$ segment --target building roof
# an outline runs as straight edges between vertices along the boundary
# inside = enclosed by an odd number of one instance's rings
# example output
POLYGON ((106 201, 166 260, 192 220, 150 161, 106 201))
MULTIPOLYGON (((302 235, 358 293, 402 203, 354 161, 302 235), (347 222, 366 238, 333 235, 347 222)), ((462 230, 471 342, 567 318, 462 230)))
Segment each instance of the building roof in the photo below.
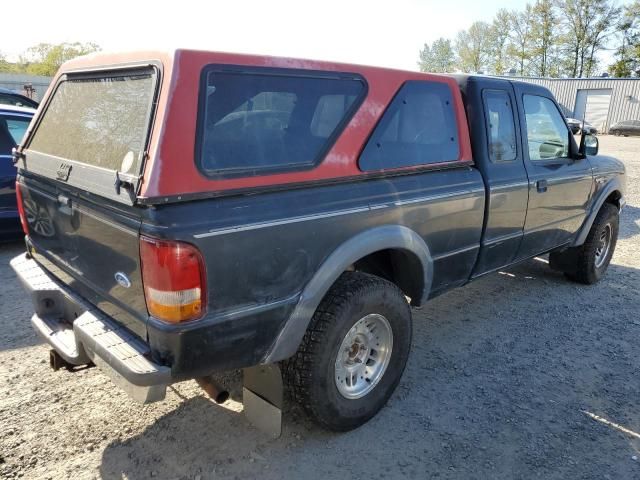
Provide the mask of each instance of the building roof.
POLYGON ((524 81, 536 80, 553 81, 567 81, 571 82, 598 81, 636 81, 640 82, 640 77, 597 77, 575 78, 566 78, 546 77, 532 76, 534 77, 518 76, 497 76, 500 78, 510 79, 524 81))

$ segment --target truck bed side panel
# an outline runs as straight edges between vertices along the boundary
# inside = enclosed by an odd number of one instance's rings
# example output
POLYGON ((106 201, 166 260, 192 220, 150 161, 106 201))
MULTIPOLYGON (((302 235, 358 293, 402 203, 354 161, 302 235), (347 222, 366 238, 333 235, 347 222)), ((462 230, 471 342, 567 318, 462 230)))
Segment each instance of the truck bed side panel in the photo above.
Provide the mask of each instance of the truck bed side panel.
MULTIPOLYGON (((432 294, 465 282, 469 277, 479 249, 484 207, 484 189, 480 172, 468 166, 372 180, 321 186, 310 188, 181 203, 155 209, 151 220, 143 224, 141 233, 158 237, 164 236, 194 243, 200 248, 206 261, 209 300, 207 317, 199 322, 207 327, 197 330, 200 337, 181 356, 182 364, 173 366, 174 374, 184 371, 206 373, 200 370, 215 363, 220 369, 244 366, 260 360, 295 306, 302 290, 325 259, 343 243, 360 233, 379 225, 404 225, 415 231, 426 241, 434 261, 432 294), (260 329, 244 327, 256 323, 247 321, 256 315, 261 318, 260 329), (162 225, 174 225, 168 229, 162 225)), ((149 321, 149 338, 152 348, 160 352, 180 351, 179 343, 193 335, 191 326, 167 326, 153 320, 149 321), (166 335, 184 328, 183 336, 166 335)))

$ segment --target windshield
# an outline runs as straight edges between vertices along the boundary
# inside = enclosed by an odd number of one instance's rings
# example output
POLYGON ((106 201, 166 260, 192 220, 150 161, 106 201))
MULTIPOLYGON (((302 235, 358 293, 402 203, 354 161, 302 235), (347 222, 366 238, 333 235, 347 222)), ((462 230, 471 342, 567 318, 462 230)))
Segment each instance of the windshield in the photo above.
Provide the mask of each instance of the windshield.
POLYGON ((106 169, 135 174, 139 172, 149 126, 155 88, 156 76, 152 69, 133 73, 115 73, 105 76, 64 80, 59 84, 29 145, 29 150, 106 169))

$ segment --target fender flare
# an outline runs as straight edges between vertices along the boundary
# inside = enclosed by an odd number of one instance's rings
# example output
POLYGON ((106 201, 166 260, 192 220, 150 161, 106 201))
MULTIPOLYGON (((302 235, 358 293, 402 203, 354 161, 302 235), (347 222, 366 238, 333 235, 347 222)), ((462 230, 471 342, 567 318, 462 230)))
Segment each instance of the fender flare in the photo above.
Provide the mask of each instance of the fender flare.
POLYGON ((423 272, 423 288, 421 301, 427 300, 431 287, 433 272, 433 260, 430 252, 424 240, 414 231, 407 227, 399 225, 387 225, 366 230, 351 238, 335 249, 323 263, 305 287, 293 312, 285 324, 269 352, 265 357, 262 363, 273 363, 290 357, 297 351, 314 313, 327 292, 338 278, 347 268, 358 260, 374 252, 387 249, 395 249, 404 250, 414 254, 421 261, 423 272))
POLYGON ((588 215, 579 230, 574 240, 571 245, 573 247, 582 245, 585 242, 592 225, 599 211, 611 193, 619 191, 622 197, 624 191, 622 183, 619 177, 614 177, 597 194, 597 198, 593 201, 588 215))

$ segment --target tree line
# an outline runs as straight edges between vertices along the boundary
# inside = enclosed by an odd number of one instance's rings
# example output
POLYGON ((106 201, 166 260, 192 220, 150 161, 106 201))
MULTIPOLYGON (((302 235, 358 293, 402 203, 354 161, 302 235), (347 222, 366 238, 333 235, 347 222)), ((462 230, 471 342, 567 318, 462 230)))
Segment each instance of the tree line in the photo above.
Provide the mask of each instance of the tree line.
POLYGON ((616 6, 612 0, 537 0, 532 4, 527 4, 523 11, 500 9, 491 22, 476 21, 466 30, 460 31, 454 39, 439 38, 430 45, 426 43, 420 52, 418 64, 420 71, 480 73, 496 75, 514 74, 520 76, 561 77, 589 77, 599 75, 606 68, 611 75, 618 77, 640 76, 640 0, 622 7, 616 6), (602 51, 613 49, 615 61, 610 65, 600 65, 598 57, 602 51))
POLYGON ((86 43, 74 42, 57 44, 41 43, 29 48, 19 56, 17 62, 9 62, 4 55, 0 51, 0 73, 21 73, 33 75, 53 76, 64 62, 73 58, 95 52, 101 49, 96 43, 86 43))

